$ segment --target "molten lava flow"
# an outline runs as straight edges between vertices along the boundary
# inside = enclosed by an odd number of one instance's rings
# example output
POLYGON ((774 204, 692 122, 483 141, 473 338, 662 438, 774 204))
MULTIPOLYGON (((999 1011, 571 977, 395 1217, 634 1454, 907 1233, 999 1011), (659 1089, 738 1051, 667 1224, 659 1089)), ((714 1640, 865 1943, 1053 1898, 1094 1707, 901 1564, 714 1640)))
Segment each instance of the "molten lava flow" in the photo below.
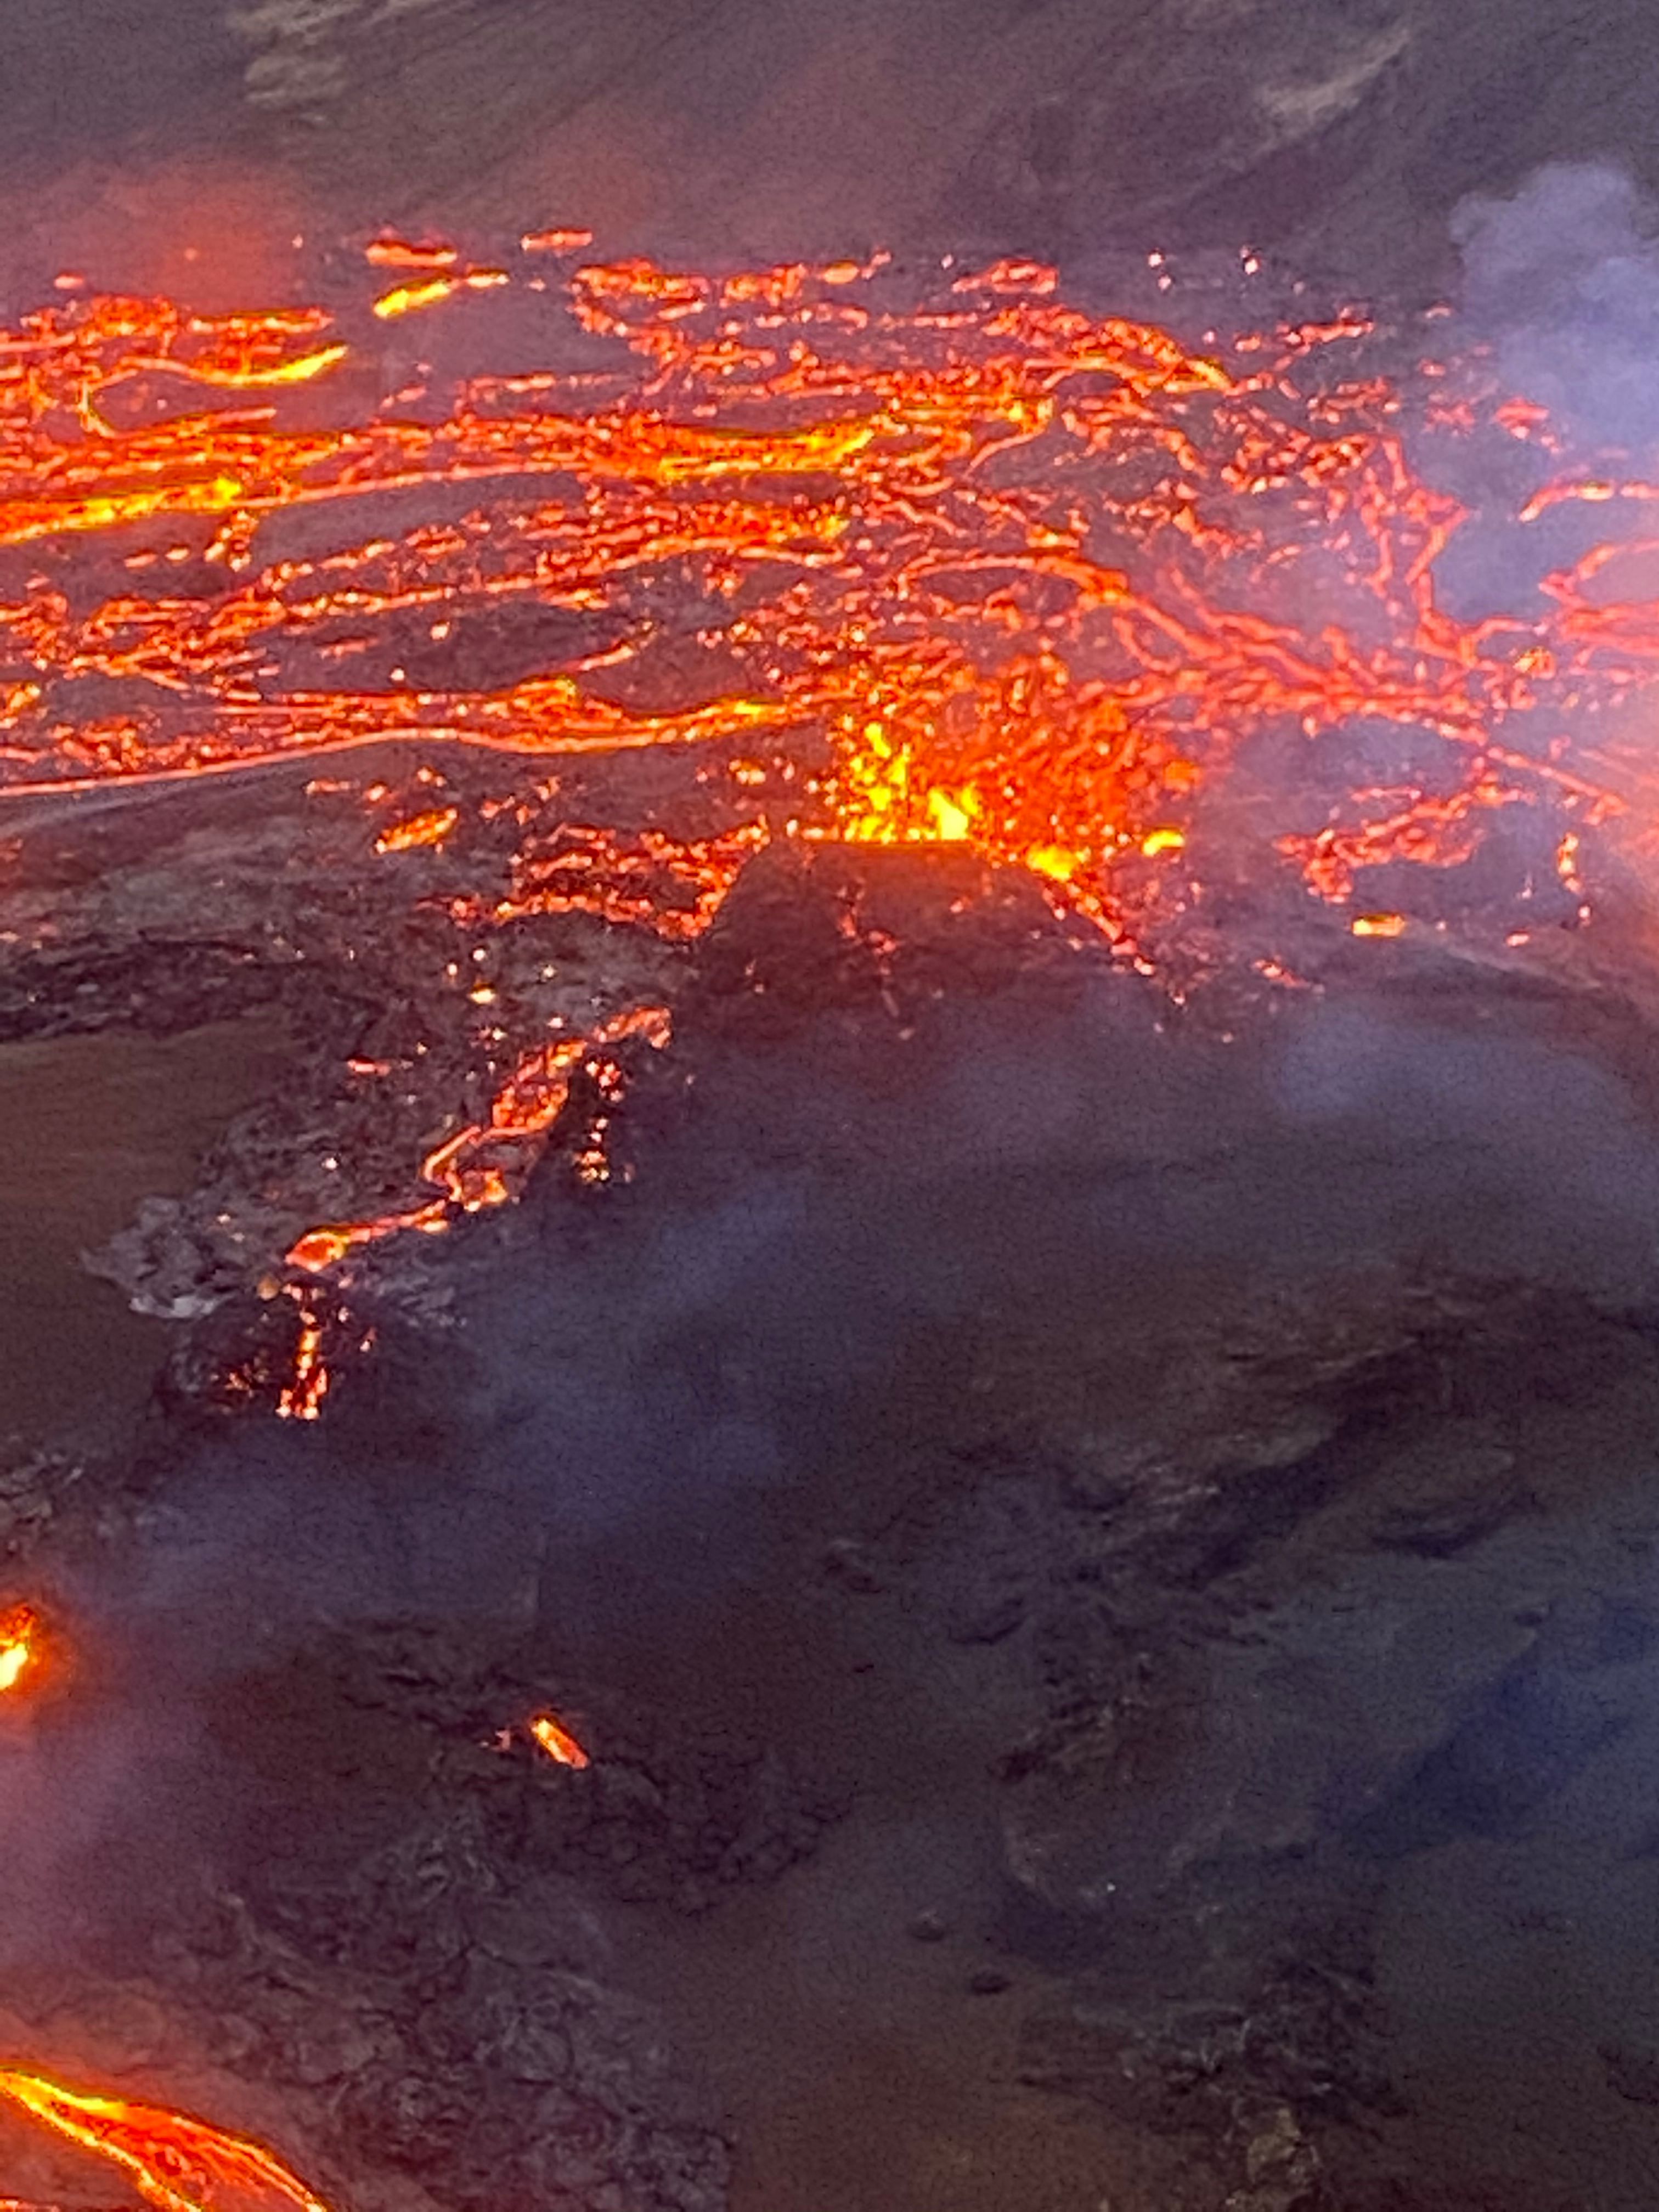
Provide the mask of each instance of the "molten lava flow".
MULTIPOLYGON (((897 290, 878 259, 710 278, 634 262, 576 268, 564 297, 578 330, 629 348, 639 367, 474 374, 442 412, 409 413, 424 385, 364 410, 356 388, 319 404, 353 342, 320 308, 202 318, 159 301, 81 297, 34 313, 0 342, 0 544, 37 550, 0 610, 0 777, 24 787, 190 769, 408 732, 538 752, 693 743, 817 728, 833 740, 831 772, 797 783, 795 831, 886 842, 958 842, 1034 870, 1105 927, 1118 909, 1117 863, 1177 854, 1193 799, 1251 735, 1284 722, 1310 740, 1362 717, 1439 733, 1463 753, 1447 788, 1402 790, 1374 817, 1361 793, 1282 844, 1325 896, 1340 896, 1349 851, 1439 862, 1480 833, 1470 812, 1530 787, 1527 767, 1500 766, 1492 740, 1504 721, 1626 681, 1659 658, 1659 629, 1636 605, 1607 604, 1594 558, 1553 579, 1545 616, 1460 621, 1437 604, 1432 565, 1462 516, 1411 470, 1391 386, 1335 365, 1369 329, 1352 316, 1191 351, 1159 329, 1066 306, 1050 270, 1006 261, 923 299, 897 290), (604 633, 542 672, 486 686, 459 680, 439 653, 495 607, 563 608, 604 633), (720 681, 684 704, 646 704, 626 679, 649 668, 656 629, 639 594, 668 573, 692 578, 706 603, 699 639, 720 681), (375 525, 340 550, 302 555, 283 519, 444 484, 467 486, 476 503, 459 519, 375 525), (418 669, 374 655, 375 629, 421 618, 429 632, 418 669), (121 685, 127 702, 95 719, 76 711, 74 685, 89 677, 121 685), (90 541, 112 580, 102 593, 64 588, 90 541)), ((463 267, 451 247, 378 240, 368 257, 401 281, 368 302, 382 319, 516 282, 581 234, 526 234, 525 270, 463 267)), ((1568 480, 1527 508, 1624 490, 1568 480)))
MULTIPOLYGON (((1592 834, 1644 773, 1585 739, 1659 685, 1659 609, 1644 580, 1643 517, 1659 489, 1580 465, 1535 404, 1429 361, 1402 380, 1377 372, 1370 324, 1354 313, 1194 345, 1150 323, 1071 306, 1052 270, 1023 260, 923 280, 873 258, 714 275, 588 258, 585 231, 527 231, 502 266, 473 265, 444 241, 381 236, 368 246, 360 297, 320 306, 203 316, 165 300, 66 295, 0 334, 0 793, 214 774, 279 757, 407 738, 498 756, 502 785, 490 814, 455 795, 401 793, 363 841, 366 862, 471 940, 452 967, 477 1060, 410 1145, 406 1179, 306 1230, 288 1251, 301 1325, 285 1414, 314 1419, 329 1384, 319 1277, 347 1278, 372 1248, 507 1201, 568 1103, 596 1101, 570 1154, 582 1181, 607 1180, 610 1111, 628 1073, 617 1020, 667 1021, 645 985, 634 1013, 513 1014, 477 961, 495 933, 578 914, 680 947, 703 935, 753 855, 782 840, 948 847, 1031 877, 1051 907, 1149 968, 1226 882, 1330 906, 1359 938, 1406 927, 1410 880, 1433 884, 1536 811, 1559 861, 1527 877, 1587 915, 1592 834), (1466 517, 1414 463, 1419 432, 1521 442, 1553 481, 1516 500, 1516 533, 1569 505, 1607 515, 1607 540, 1547 576, 1518 611, 1464 617, 1441 602, 1435 566, 1466 517), (656 748, 697 797, 682 817, 660 797, 616 821, 561 798, 549 758, 656 748), (449 358, 472 331, 473 372, 443 387, 398 330, 441 326, 449 358), (524 320, 494 323, 483 295, 510 291, 524 320), (532 316, 560 319, 537 366, 532 316)), ((1251 968, 1288 988, 1295 967, 1265 947, 1251 968)))
POLYGON ((573 1735, 551 1714, 542 1714, 533 1717, 528 1724, 530 1734, 545 1753, 558 1764, 577 1770, 586 1769, 591 1763, 588 1754, 573 1735))
POLYGON ((280 1418, 311 1422, 319 1419, 329 1387, 330 1374, 324 1355, 324 1328, 317 1310, 290 1285, 290 1293, 299 1309, 300 1326, 291 1377, 279 1395, 276 1409, 280 1418))
POLYGON ((0 2069, 0 2093, 33 2118, 78 2145, 109 2159, 125 2171, 145 2201, 161 2212, 328 2212, 328 2207, 270 2152, 257 2143, 185 2115, 120 2099, 72 2091, 32 2073, 0 2069))
MULTIPOLYGON (((327 1273, 357 1249, 405 1231, 440 1234, 450 1225, 453 1208, 470 1213, 505 1203, 565 1106, 575 1072, 585 1069, 603 1097, 614 1103, 623 1089, 623 1073, 607 1048, 636 1036, 660 1051, 672 1036, 672 1017, 664 1006, 647 1001, 626 1010, 585 1034, 558 1038, 525 1054, 491 1103, 487 1121, 464 1125, 427 1155, 421 1166, 421 1178, 446 1196, 367 1221, 324 1225, 307 1232, 286 1253, 289 1263, 312 1276, 327 1273)), ((295 1376, 279 1409, 290 1418, 316 1419, 328 1383, 321 1361, 322 1331, 301 1301, 302 1325, 295 1376)), ((607 1180, 610 1169, 601 1151, 578 1156, 578 1170, 587 1182, 607 1180)))
POLYGON ((40 1619, 33 1607, 21 1602, 0 1613, 0 1693, 13 1691, 38 1663, 40 1619))

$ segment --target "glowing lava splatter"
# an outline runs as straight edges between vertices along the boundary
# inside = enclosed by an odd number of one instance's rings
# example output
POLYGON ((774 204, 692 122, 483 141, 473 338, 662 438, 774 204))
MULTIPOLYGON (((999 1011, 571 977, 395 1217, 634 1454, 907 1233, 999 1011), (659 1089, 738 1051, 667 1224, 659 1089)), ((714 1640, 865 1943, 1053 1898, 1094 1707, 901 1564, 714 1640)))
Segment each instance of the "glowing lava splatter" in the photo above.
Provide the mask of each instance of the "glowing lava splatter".
POLYGON ((112 2160, 126 2172, 146 2203, 160 2212, 329 2212, 329 2208, 270 2151, 252 2141, 184 2114, 118 2098, 74 2091, 32 2073, 0 2069, 0 2095, 76 2144, 112 2160))
POLYGON ((591 1763, 588 1754, 573 1734, 551 1713, 535 1716, 528 1724, 530 1735, 544 1753, 556 1763, 574 1770, 586 1769, 591 1763))
POLYGON ((40 1619, 35 1608, 24 1602, 0 1610, 0 1694, 17 1689, 39 1665, 40 1619))

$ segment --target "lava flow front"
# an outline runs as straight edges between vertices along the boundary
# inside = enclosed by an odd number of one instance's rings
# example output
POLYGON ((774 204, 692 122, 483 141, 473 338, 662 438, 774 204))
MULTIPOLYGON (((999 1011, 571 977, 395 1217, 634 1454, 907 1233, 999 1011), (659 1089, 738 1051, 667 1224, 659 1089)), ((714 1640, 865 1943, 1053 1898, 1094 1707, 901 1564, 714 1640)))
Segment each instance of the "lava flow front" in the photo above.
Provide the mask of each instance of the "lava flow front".
POLYGON ((161 2212, 329 2212, 329 2208, 270 2152, 257 2143, 189 2116, 120 2099, 73 2091, 31 2073, 0 2069, 0 2095, 73 2142, 112 2161, 128 2174, 144 2201, 161 2212))

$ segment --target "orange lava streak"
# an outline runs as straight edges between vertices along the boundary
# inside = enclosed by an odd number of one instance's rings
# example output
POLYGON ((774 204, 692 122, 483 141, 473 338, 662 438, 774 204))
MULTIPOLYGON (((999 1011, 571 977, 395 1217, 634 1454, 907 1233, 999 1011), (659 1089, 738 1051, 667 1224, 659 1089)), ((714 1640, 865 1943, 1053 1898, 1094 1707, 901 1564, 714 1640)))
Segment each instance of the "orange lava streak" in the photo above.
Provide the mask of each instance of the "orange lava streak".
POLYGON ((457 902, 451 908, 456 921, 488 920, 498 924, 534 915, 586 912, 614 922, 639 924, 670 942, 690 942, 708 928, 746 861, 768 842, 766 826, 752 823, 720 836, 682 840, 651 829, 628 838, 594 826, 565 824, 548 841, 532 840, 514 856, 510 893, 488 905, 477 901, 457 902))
POLYGON ((0 2094, 75 2143, 109 2159, 129 2174, 142 2197, 159 2212, 329 2212, 329 2208, 271 2153, 255 2142, 165 2108, 70 2090, 34 2074, 0 2069, 0 2094))
POLYGON ((394 288, 374 301, 373 313, 382 319, 395 318, 447 299, 459 289, 460 280, 452 276, 436 276, 416 283, 394 288))
POLYGON ((383 1217, 373 1222, 324 1225, 306 1232, 285 1255, 289 1262, 311 1273, 320 1273, 342 1261, 356 1246, 408 1230, 434 1233, 447 1226, 446 1209, 438 1200, 406 1212, 383 1217))
MULTIPOLYGON (((606 1049, 635 1036, 661 1050, 672 1035, 672 1017, 667 1007, 649 1001, 627 1009, 587 1031, 556 1038, 523 1054, 493 1099, 487 1122, 465 1124, 428 1153, 420 1165, 420 1179, 444 1194, 416 1206, 360 1222, 324 1224, 306 1233, 287 1251, 287 1262, 311 1276, 322 1276, 348 1259, 354 1250, 409 1231, 440 1235, 448 1228, 455 1211, 474 1212, 506 1203, 565 1105, 576 1070, 586 1066, 608 1097, 620 1096, 623 1073, 606 1049)), ((302 1325, 294 1376, 283 1393, 278 1408, 288 1418, 317 1419, 328 1386, 321 1354, 323 1330, 301 1298, 302 1325)), ((603 1158, 585 1180, 605 1180, 603 1158)))
POLYGON ((459 258, 456 248, 444 244, 416 244, 385 235, 372 240, 364 249, 364 258, 373 266, 434 270, 453 268, 459 258))
POLYGON ((1310 886, 1332 902, 1343 903, 1351 896, 1356 871, 1399 860, 1438 867, 1456 866, 1469 858, 1479 842, 1479 811, 1516 803, 1521 793, 1488 772, 1447 799, 1433 799, 1417 794, 1390 815, 1350 830, 1330 825, 1311 836, 1290 836, 1281 841, 1281 849, 1299 860, 1310 886))
POLYGON ((318 1314, 302 1297, 295 1295, 300 1309, 300 1331, 291 1378, 280 1393, 276 1408, 279 1418, 310 1422, 320 1419, 322 1404, 330 1386, 330 1375, 323 1355, 324 1329, 318 1314))
POLYGON ((577 1740, 553 1715, 544 1713, 533 1717, 528 1723, 530 1735, 546 1754, 558 1764, 579 1771, 587 1768, 591 1763, 589 1756, 577 1740))
POLYGON ((416 848, 440 846, 454 828, 459 817, 459 809, 451 806, 427 811, 390 826, 376 837, 374 848, 380 854, 416 848))
POLYGON ((488 1123, 465 1126, 426 1158, 422 1166, 422 1179, 444 1189, 452 1203, 469 1212, 502 1203, 512 1194, 505 1169, 512 1150, 544 1135, 563 1110, 574 1071, 584 1063, 602 1075, 614 1067, 603 1048, 638 1036, 659 1050, 668 1042, 672 1025, 667 1007, 648 1003, 628 1010, 587 1033, 558 1039, 522 1056, 510 1078, 493 1099, 488 1123))

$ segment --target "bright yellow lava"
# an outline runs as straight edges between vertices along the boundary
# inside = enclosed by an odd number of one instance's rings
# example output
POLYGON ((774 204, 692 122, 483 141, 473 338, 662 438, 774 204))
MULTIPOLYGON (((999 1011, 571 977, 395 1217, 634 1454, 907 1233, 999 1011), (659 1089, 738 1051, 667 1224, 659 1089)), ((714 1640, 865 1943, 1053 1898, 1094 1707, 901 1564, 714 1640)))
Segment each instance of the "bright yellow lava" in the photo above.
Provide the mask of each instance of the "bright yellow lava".
POLYGON ((36 1660, 39 1620, 33 1607, 21 1603, 0 1614, 0 1692, 14 1690, 36 1660))
POLYGON ((115 2097, 71 2090, 31 2072, 0 2069, 0 2095, 74 2143, 112 2160, 129 2175, 140 2196, 158 2212, 330 2212, 329 2207, 263 2145, 185 2114, 115 2097))

